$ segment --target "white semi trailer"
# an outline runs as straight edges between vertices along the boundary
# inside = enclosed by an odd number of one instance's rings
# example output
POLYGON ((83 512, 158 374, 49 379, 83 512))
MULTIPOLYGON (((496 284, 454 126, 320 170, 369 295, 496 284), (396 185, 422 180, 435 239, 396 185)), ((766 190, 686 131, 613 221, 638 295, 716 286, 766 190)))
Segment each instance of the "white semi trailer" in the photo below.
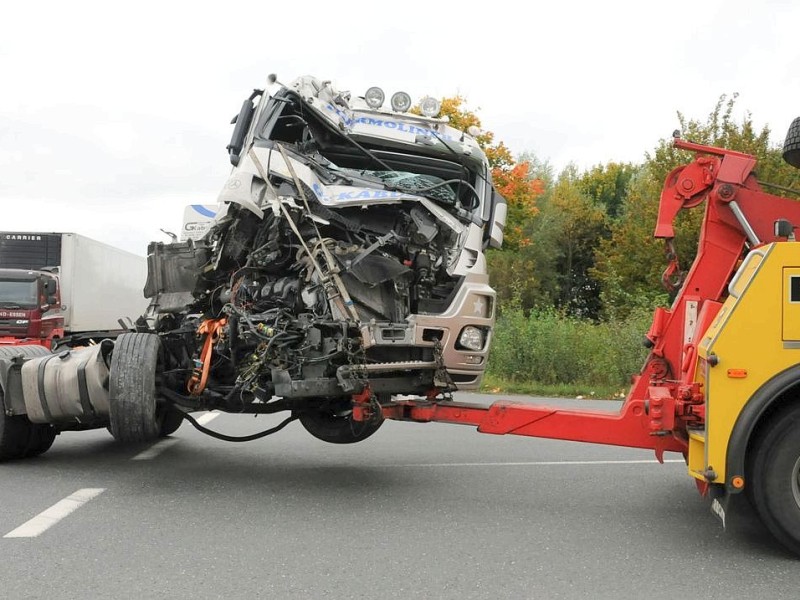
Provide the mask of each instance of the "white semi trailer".
POLYGON ((145 312, 148 302, 142 293, 148 275, 146 258, 75 233, 25 232, 0 232, 0 343, 17 345, 35 343, 49 347, 68 336, 121 330, 120 319, 136 319, 145 312))

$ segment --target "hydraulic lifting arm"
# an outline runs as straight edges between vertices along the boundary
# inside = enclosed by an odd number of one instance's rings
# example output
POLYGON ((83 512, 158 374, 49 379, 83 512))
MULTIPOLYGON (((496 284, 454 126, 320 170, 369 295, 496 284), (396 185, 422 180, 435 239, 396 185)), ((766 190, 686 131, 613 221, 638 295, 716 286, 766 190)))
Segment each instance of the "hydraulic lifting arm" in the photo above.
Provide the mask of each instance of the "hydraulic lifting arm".
MULTIPOLYGON (((662 278, 666 286, 679 289, 671 308, 657 308, 646 338, 650 351, 641 372, 637 376, 619 413, 566 409, 499 401, 489 407, 443 401, 412 401, 394 402, 381 407, 383 418, 423 422, 435 421, 473 425, 482 433, 519 435, 653 449, 660 461, 664 451, 687 452, 689 428, 703 428, 705 421, 705 407, 702 386, 694 379, 698 363, 696 344, 713 320, 727 294, 727 286, 739 265, 745 249, 776 240, 773 225, 778 218, 800 223, 800 203, 763 192, 754 174, 756 159, 750 155, 675 139, 674 146, 697 153, 694 161, 673 171, 667 176, 661 195, 655 237, 665 240, 669 265, 662 278), (697 255, 685 279, 681 280, 673 244, 674 232, 673 221, 680 210, 705 203, 705 214, 701 228, 697 255)), ((354 397, 354 420, 370 419, 374 410, 367 392, 354 397)))

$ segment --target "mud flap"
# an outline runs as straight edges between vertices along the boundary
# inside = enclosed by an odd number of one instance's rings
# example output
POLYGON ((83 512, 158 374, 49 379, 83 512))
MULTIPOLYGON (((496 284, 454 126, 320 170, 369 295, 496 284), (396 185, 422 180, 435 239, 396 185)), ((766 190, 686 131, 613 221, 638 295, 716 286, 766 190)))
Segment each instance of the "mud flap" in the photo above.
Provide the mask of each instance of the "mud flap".
POLYGON ((710 510, 720 520, 724 530, 726 527, 726 517, 729 513, 731 495, 726 492, 724 485, 712 485, 709 491, 711 499, 710 510))

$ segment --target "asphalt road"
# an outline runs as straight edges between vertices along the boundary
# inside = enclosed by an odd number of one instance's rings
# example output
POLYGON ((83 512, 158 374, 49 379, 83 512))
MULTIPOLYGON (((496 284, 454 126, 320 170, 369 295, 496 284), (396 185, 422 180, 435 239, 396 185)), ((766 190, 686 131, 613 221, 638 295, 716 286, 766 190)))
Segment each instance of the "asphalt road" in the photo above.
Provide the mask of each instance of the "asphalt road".
MULTIPOLYGON (((776 547, 757 522, 740 507, 725 532, 679 463, 655 464, 650 452, 545 440, 481 435, 465 426, 387 422, 375 436, 358 445, 340 447, 316 441, 296 422, 275 436, 240 445, 209 439, 185 424, 167 444, 149 448, 119 448, 105 431, 62 434, 48 453, 36 459, 0 465, 0 536, 32 530, 24 524, 53 505, 58 507, 35 522, 51 525, 37 537, 0 537, 0 598, 381 598, 760 598, 797 598, 800 580, 799 562, 776 547), (86 488, 94 491, 78 503, 64 499, 86 488)), ((277 421, 262 417, 221 415, 208 424, 211 428, 235 435, 255 432, 277 421)), ((464 394, 458 399, 472 401, 481 398, 464 394)))

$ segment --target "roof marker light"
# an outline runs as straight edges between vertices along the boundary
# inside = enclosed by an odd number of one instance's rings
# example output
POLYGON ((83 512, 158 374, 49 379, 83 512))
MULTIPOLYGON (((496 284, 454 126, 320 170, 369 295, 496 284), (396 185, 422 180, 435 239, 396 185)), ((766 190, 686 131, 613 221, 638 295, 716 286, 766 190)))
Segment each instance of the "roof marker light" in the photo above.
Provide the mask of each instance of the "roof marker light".
POLYGON ((420 109, 423 115, 430 118, 437 116, 441 108, 441 104, 439 100, 429 96, 427 96, 420 101, 420 109))
POLYGON ((368 106, 373 109, 379 109, 383 104, 385 97, 383 90, 381 88, 373 86, 368 89, 365 94, 364 98, 368 106))
POLYGON ((404 112, 408 111, 411 106, 411 100, 410 96, 406 93, 401 91, 402 92, 396 92, 391 98, 391 105, 393 110, 397 112, 404 112))

